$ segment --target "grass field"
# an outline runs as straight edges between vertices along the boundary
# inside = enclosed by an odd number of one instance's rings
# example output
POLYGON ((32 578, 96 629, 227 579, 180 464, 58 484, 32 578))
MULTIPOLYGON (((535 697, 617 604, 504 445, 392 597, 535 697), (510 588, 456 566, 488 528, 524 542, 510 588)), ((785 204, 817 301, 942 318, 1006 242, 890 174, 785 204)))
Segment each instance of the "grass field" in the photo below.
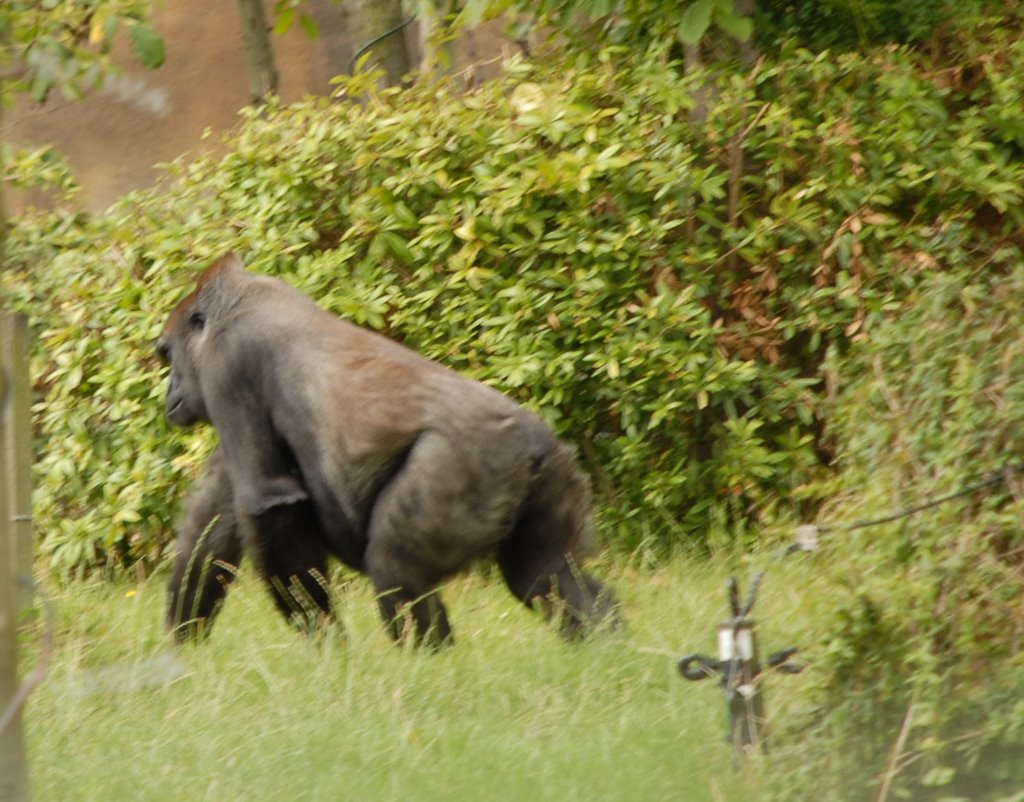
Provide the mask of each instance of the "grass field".
MULTIPOLYGON (((456 632, 457 645, 438 654, 397 648, 384 635, 367 581, 357 576, 337 575, 333 584, 344 632, 304 639, 280 621, 251 571, 240 576, 209 642, 176 651, 163 633, 164 576, 134 586, 79 582, 55 592, 57 644, 49 677, 33 694, 26 715, 33 797, 44 802, 71 800, 442 800, 756 800, 757 772, 736 776, 725 737, 725 705, 714 683, 688 684, 677 674, 676 661, 685 652, 715 653, 715 630, 726 611, 724 585, 732 560, 674 559, 657 568, 612 566, 608 557, 598 571, 612 582, 624 605, 628 629, 579 644, 565 644, 484 569, 453 581, 443 590, 456 632)), ((757 606, 763 650, 808 644, 816 594, 797 579, 801 567, 789 563, 769 575, 757 606)), ((771 680, 769 714, 776 717, 798 703, 808 681, 804 675, 771 680)), ((26 637, 24 658, 29 665, 39 647, 37 622, 26 637)), ((750 571, 744 564, 736 570, 745 583, 750 571)))

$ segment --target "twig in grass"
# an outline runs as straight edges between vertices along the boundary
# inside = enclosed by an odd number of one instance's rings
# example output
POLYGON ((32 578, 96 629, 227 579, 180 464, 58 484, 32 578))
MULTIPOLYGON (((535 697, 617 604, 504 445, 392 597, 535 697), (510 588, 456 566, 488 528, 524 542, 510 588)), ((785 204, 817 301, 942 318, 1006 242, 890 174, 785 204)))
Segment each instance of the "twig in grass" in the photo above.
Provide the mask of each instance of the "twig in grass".
POLYGON ((888 797, 892 782, 901 769, 898 764, 903 752, 912 725, 914 710, 914 703, 910 702, 900 732, 894 745, 876 802, 886 802, 888 797))

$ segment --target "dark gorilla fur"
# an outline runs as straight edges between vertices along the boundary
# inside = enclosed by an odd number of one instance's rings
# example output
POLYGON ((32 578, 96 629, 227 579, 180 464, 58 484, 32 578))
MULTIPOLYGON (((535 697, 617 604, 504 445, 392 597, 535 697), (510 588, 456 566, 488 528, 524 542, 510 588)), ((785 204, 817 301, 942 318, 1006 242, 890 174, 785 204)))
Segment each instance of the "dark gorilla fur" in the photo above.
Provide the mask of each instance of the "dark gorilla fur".
POLYGON ((254 558, 280 609, 288 616, 330 615, 324 580, 328 553, 371 577, 382 615, 397 640, 411 618, 415 640, 441 644, 452 637, 446 611, 435 590, 441 581, 482 557, 493 554, 509 588, 517 598, 558 618, 564 636, 572 638, 617 615, 611 593, 576 565, 591 540, 588 488, 569 451, 539 418, 498 392, 427 359, 386 338, 335 317, 281 280, 247 272, 238 257, 230 253, 204 272, 193 291, 172 312, 157 345, 159 355, 172 366, 165 406, 170 422, 182 426, 211 421, 222 443, 208 474, 188 507, 171 588, 170 624, 183 639, 208 626, 221 603, 243 549, 254 558))
MULTIPOLYGON (((219 449, 211 458, 206 477, 190 496, 179 532, 176 558, 171 578, 168 623, 180 643, 207 633, 240 566, 243 554, 243 540, 234 507, 233 493, 222 455, 219 449)), ((329 599, 326 587, 327 546, 311 503, 302 501, 294 510, 296 526, 286 541, 279 544, 247 544, 259 562, 258 568, 266 581, 276 605, 284 616, 303 628, 316 624, 329 612, 329 599)))

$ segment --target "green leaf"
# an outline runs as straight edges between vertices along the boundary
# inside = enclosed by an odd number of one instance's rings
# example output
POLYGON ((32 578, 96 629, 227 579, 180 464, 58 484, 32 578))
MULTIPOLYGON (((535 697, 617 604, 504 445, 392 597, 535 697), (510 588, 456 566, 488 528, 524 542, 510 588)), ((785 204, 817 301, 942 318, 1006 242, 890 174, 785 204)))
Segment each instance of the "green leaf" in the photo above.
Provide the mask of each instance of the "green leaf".
POLYGON ((300 25, 306 34, 310 39, 317 39, 319 36, 319 27, 315 20, 310 15, 304 14, 300 14, 299 21, 300 25))
POLYGON ((402 201, 396 201, 393 211, 395 219, 405 228, 412 229, 416 228, 419 224, 419 220, 415 213, 402 201))
POLYGON ((731 5, 727 8, 720 5, 716 8, 715 21, 718 26, 729 35, 740 42, 747 42, 753 33, 753 21, 749 18, 737 13, 731 5))
POLYGON ((52 86, 48 76, 42 70, 38 70, 33 74, 30 89, 30 94, 34 100, 41 103, 45 101, 52 86))
POLYGON ((697 44, 705 34, 710 26, 713 0, 698 0, 687 7, 683 14, 678 27, 678 36, 684 44, 693 45, 697 44))
POLYGON ((404 238, 390 231, 383 231, 380 235, 391 254, 403 264, 407 265, 414 264, 416 260, 409 248, 404 238))
POLYGON ((474 28, 487 18, 491 11, 491 0, 469 0, 463 5, 459 19, 460 23, 467 28, 474 28))
POLYGON ((956 771, 954 768, 946 766, 936 766, 928 771, 922 780, 922 785, 929 787, 939 787, 948 785, 955 779, 956 771))
POLYGON ((295 18, 295 8, 285 8, 278 13, 273 29, 273 33, 277 35, 282 35, 288 32, 293 26, 295 18))
POLYGON ((103 43, 108 43, 112 42, 117 32, 122 20, 118 15, 113 14, 104 21, 102 32, 103 43))
POLYGON ((136 23, 131 26, 130 31, 133 52, 142 65, 149 69, 159 68, 165 61, 165 45, 162 38, 152 29, 145 25, 136 23))

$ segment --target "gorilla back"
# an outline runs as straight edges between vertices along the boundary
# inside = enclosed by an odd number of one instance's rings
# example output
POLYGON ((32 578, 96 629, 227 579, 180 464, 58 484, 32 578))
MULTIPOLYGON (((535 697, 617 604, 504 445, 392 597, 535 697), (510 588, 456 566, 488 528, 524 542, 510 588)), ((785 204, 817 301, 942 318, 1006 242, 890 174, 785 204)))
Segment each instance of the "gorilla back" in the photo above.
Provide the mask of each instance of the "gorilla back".
POLYGON ((588 488, 569 451, 536 416, 498 392, 427 359, 382 336, 335 317, 280 280, 247 272, 237 257, 230 253, 204 272, 193 291, 173 310, 156 347, 171 367, 166 403, 167 418, 181 426, 207 420, 217 429, 235 517, 245 543, 263 565, 268 554, 288 553, 292 542, 307 550, 311 539, 350 566, 368 574, 377 590, 382 615, 397 639, 411 618, 416 640, 448 641, 451 627, 435 589, 442 580, 484 555, 494 554, 509 588, 521 601, 558 617, 564 635, 574 637, 615 613, 610 592, 575 564, 591 541, 588 488))

